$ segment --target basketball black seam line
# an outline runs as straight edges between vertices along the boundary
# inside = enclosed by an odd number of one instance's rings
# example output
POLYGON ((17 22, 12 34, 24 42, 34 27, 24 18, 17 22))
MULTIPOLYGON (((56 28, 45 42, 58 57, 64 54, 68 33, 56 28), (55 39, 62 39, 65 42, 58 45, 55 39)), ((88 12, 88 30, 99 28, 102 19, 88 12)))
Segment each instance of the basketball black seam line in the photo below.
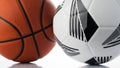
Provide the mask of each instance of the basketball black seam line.
POLYGON ((12 23, 5 19, 1 17, 0 18, 0 19, 7 23, 16 30, 20 37, 22 43, 22 47, 20 52, 17 57, 16 57, 12 60, 16 60, 21 54, 22 52, 23 54, 24 48, 24 39, 22 38, 22 34, 17 27, 12 24, 12 23))
POLYGON ((32 28, 31 23, 28 16, 27 15, 27 14, 22 4, 21 0, 18 0, 20 6, 26 19, 28 25, 30 29, 34 42, 38 56, 39 59, 40 55, 40 54, 37 41, 36 40, 33 29, 32 28))
POLYGON ((51 41, 52 42, 56 42, 52 40, 47 36, 47 35, 43 27, 43 19, 42 21, 43 17, 44 5, 45 4, 44 0, 42 0, 42 5, 40 13, 40 17, 41 21, 40 19, 40 25, 43 33, 47 40, 51 41))
MULTIPOLYGON (((30 34, 23 36, 19 38, 9 39, 11 40, 0 41, 0 43, 12 42, 13 41, 20 40, 22 38, 26 38, 31 36, 31 34, 30 34)), ((35 32, 33 33, 36 34, 37 34, 41 32, 43 30, 39 30, 35 32)), ((51 24, 47 26, 43 29, 47 29, 53 25, 51 24)))
MULTIPOLYGON (((24 39, 25 38, 31 36, 32 34, 24 36, 22 36, 22 34, 20 32, 21 36, 22 37, 11 40, 5 41, 0 42, 1 43, 13 41, 22 39, 20 40, 22 40, 22 48, 20 53, 14 60, 14 61, 18 59, 20 57, 24 50, 24 45, 23 47, 24 41, 23 37, 24 39)), ((34 33, 35 34, 40 33, 38 32, 44 31, 42 30, 44 29, 40 30, 34 33)), ((52 24, 51 24, 46 27, 44 28, 46 29, 52 26, 52 24)), ((2 19, 8 22, 8 21, 2 18, 0 19, 2 19)), ((20 0, 17 1, 19 2, 20 0)), ((13 26, 14 26, 14 25, 13 24, 13 26)))

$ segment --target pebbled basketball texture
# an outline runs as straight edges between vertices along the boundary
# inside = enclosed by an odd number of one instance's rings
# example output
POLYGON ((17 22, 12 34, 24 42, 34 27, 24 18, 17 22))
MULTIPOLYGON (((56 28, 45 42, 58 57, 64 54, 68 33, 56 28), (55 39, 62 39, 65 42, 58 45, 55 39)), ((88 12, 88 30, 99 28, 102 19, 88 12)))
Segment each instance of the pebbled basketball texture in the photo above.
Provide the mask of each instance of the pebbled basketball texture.
POLYGON ((38 59, 43 57, 49 53, 54 46, 55 44, 53 32, 52 21, 53 21, 53 17, 55 13, 55 8, 52 4, 50 0, 0 0, 0 51, 1 55, 2 55, 7 58, 11 60, 13 60, 17 62, 29 62, 34 61, 38 59))

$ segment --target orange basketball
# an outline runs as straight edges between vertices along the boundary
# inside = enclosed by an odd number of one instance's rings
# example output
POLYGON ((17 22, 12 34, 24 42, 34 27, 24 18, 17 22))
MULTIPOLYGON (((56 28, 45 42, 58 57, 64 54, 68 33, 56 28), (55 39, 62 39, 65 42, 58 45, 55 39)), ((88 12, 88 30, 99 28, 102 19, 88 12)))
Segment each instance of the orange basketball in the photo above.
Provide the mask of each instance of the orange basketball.
POLYGON ((45 56, 45 55, 49 53, 54 46, 55 45, 52 25, 53 17, 55 13, 55 9, 53 5, 51 4, 50 0, 0 0, 0 51, 1 55, 2 55, 7 58, 11 60, 13 60, 17 62, 29 62, 34 61, 45 56))

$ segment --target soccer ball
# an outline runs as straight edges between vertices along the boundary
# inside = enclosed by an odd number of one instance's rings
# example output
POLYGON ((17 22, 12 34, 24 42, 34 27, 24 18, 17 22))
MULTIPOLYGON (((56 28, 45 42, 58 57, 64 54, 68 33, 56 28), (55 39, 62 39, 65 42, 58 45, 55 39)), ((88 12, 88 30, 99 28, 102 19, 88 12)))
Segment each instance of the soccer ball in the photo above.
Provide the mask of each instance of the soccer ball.
POLYGON ((57 12, 54 18, 54 33, 56 37, 58 43, 63 49, 66 54, 71 57, 79 61, 87 63, 93 65, 98 65, 109 61, 113 59, 119 55, 120 51, 120 0, 65 0, 63 4, 58 7, 57 12))

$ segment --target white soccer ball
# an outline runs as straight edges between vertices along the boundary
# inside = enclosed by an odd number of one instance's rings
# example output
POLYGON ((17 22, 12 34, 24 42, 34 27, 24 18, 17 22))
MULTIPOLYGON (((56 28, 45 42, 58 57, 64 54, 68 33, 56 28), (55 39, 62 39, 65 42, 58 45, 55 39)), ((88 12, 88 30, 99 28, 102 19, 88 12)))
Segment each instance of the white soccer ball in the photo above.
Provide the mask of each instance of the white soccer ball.
POLYGON ((87 63, 92 65, 96 65, 104 63, 109 61, 113 59, 119 55, 120 51, 120 0, 65 0, 63 4, 58 7, 58 10, 54 18, 54 33, 58 42, 63 49, 66 54, 71 57, 79 61, 87 63))

